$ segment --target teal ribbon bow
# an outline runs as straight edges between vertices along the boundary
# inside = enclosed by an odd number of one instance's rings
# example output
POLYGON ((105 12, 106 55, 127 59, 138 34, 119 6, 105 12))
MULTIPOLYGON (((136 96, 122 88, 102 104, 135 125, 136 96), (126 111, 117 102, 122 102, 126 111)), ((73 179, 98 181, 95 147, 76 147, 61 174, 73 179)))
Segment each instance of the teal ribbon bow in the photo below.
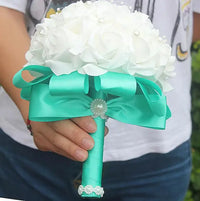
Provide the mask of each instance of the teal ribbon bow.
MULTIPOLYGON (((57 76, 47 67, 35 65, 25 67, 14 76, 13 81, 14 85, 19 88, 22 88, 21 95, 22 98, 30 101, 29 115, 29 119, 33 121, 41 121, 45 122, 62 120, 76 117, 89 116, 93 115, 91 108, 91 103, 96 99, 103 99, 107 105, 107 110, 104 115, 122 122, 155 129, 165 129, 166 120, 171 116, 171 114, 166 102, 166 98, 159 87, 153 82, 149 80, 125 74, 110 72, 99 76, 93 77, 75 72, 68 75, 63 75, 57 76), (37 73, 39 77, 30 82, 26 82, 22 76, 22 72, 26 70, 37 73)), ((92 136, 95 142, 95 145, 93 149, 89 151, 88 159, 83 163, 82 190, 83 192, 84 187, 90 185, 94 188, 101 185, 104 133, 105 119, 96 116, 95 121, 97 125, 97 131, 92 136)), ((81 192, 82 197, 102 197, 98 193, 92 192, 91 193, 81 192)))
POLYGON ((21 95, 22 98, 30 101, 30 106, 29 119, 35 121, 56 121, 75 117, 88 116, 93 115, 90 109, 90 105, 93 100, 90 90, 94 87, 97 92, 101 91, 106 96, 107 110, 106 114, 107 116, 122 122, 130 124, 157 129, 164 129, 166 121, 171 115, 170 111, 166 103, 166 98, 159 87, 154 82, 141 78, 125 74, 110 72, 94 78, 94 86, 90 86, 91 82, 88 75, 79 74, 78 72, 74 72, 68 75, 64 75, 56 76, 48 67, 34 65, 25 67, 14 76, 13 81, 14 85, 19 88, 22 88, 21 95), (30 82, 25 81, 22 76, 22 71, 38 72, 41 76, 30 82))

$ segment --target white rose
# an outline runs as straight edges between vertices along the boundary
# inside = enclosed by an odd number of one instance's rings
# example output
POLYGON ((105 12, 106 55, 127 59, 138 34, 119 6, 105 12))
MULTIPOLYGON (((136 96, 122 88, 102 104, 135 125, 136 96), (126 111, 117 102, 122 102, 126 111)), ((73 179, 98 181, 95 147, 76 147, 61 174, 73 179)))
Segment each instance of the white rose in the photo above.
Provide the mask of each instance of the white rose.
POLYGON ((161 85, 164 90, 168 90, 170 88, 167 81, 168 77, 174 76, 174 70, 173 65, 174 59, 171 55, 171 49, 164 39, 159 36, 159 31, 153 28, 153 26, 147 15, 137 12, 131 13, 127 6, 120 6, 101 0, 103 1, 87 2, 86 3, 80 2, 74 3, 63 9, 61 13, 57 13, 49 19, 45 19, 43 23, 37 25, 36 32, 32 38, 30 48, 26 55, 27 61, 27 65, 33 64, 46 66, 51 68, 55 75, 68 74, 74 71, 85 74, 96 76, 106 73, 108 71, 123 73, 127 73, 136 76, 144 77, 152 80, 161 85))

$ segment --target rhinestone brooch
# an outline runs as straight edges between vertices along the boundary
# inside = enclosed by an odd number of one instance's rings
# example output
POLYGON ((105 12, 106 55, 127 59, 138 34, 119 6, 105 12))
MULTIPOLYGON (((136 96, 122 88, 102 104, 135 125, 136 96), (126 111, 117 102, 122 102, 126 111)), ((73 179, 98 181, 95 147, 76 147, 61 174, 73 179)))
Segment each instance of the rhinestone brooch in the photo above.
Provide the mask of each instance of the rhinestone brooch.
POLYGON ((103 119, 107 119, 107 116, 105 114, 107 111, 107 106, 106 102, 102 99, 94 99, 91 104, 90 108, 93 114, 92 116, 93 118, 100 117, 103 119))

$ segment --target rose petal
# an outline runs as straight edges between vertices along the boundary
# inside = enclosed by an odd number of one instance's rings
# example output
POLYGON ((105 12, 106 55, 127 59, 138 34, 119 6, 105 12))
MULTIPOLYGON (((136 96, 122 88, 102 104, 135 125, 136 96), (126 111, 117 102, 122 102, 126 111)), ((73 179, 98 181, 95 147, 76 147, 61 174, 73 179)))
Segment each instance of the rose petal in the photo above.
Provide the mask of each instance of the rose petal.
POLYGON ((47 60, 45 63, 45 65, 51 68, 51 69, 54 73, 55 74, 58 76, 64 74, 70 74, 72 72, 76 71, 77 69, 73 67, 74 66, 70 63, 62 62, 61 61, 47 60))
POLYGON ((82 74, 87 74, 91 76, 96 76, 101 75, 107 72, 107 70, 105 70, 101 68, 100 68, 94 64, 87 64, 83 66, 81 66, 83 67, 79 69, 78 72, 82 74))

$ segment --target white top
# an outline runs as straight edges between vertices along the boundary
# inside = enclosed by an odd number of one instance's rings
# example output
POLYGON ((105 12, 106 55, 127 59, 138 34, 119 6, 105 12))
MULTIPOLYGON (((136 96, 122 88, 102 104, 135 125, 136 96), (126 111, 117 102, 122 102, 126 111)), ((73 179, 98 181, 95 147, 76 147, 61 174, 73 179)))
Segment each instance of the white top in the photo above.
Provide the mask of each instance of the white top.
MULTIPOLYGON (((190 113, 191 105, 190 94, 191 72, 191 61, 189 53, 192 35, 192 11, 200 12, 200 0, 169 0, 165 1, 161 0, 155 0, 155 3, 149 0, 145 1, 135 0, 124 0, 123 2, 129 6, 132 10, 136 9, 149 15, 155 27, 160 30, 161 35, 165 35, 167 40, 172 46, 173 55, 177 57, 176 66, 176 77, 170 80, 174 90, 166 94, 168 103, 172 113, 172 117, 167 121, 166 130, 163 131, 139 127, 119 122, 110 118, 107 123, 109 130, 109 135, 105 137, 104 156, 104 161, 126 160, 138 157, 148 153, 156 152, 157 153, 165 153, 170 151, 190 138, 191 132, 191 122, 190 113)), ((30 147, 36 148, 32 138, 27 130, 25 125, 16 107, 3 89, 1 87, 0 92, 0 128, 15 140, 30 147)), ((40 0, 32 0, 30 5, 30 1, 22 0, 16 0, 10 1, 4 0, 0 0, 0 5, 15 9, 25 13, 29 16, 26 11, 31 11, 32 15, 32 18, 39 20, 44 13, 50 14, 56 11, 56 6, 61 8, 62 6, 56 0, 49 1, 49 5, 44 3, 48 1, 40 0)), ((30 19, 27 18, 27 22, 30 30, 30 19)), ((117 4, 123 1, 116 0, 117 4)))

